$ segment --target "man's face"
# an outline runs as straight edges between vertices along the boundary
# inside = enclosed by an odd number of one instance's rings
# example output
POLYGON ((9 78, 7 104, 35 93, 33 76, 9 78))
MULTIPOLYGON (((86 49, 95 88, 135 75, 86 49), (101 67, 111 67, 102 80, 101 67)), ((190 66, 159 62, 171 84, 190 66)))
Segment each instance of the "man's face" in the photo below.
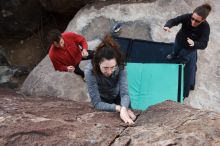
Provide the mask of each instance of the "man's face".
POLYGON ((193 13, 191 17, 191 23, 192 27, 196 27, 201 24, 201 23, 205 21, 205 19, 204 19, 196 13, 193 13))
POLYGON ((54 41, 53 43, 55 47, 65 48, 64 47, 64 40, 61 36, 59 42, 54 41))
POLYGON ((117 64, 115 58, 108 60, 107 59, 103 59, 103 60, 100 64, 100 69, 102 74, 107 77, 111 76, 114 71, 115 71, 117 64))

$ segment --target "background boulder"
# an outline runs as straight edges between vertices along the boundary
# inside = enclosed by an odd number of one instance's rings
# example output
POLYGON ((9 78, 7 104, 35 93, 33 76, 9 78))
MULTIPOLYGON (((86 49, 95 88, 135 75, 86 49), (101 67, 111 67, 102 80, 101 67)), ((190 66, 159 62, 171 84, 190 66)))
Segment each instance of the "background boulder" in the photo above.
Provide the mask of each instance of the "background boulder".
POLYGON ((24 94, 34 96, 50 96, 62 98, 68 100, 82 101, 84 102, 89 101, 89 99, 86 93, 86 91, 85 82, 79 77, 73 73, 55 71, 53 66, 50 60, 49 56, 46 56, 37 67, 33 69, 31 73, 28 76, 22 86, 20 91, 24 94))
MULTIPOLYGON (((181 26, 173 27, 171 33, 165 32, 162 28, 167 20, 182 14, 186 13, 190 13, 198 6, 206 2, 206 0, 196 0, 192 1, 186 0, 168 0, 170 1, 156 0, 158 1, 147 3, 123 4, 113 4, 108 6, 95 4, 93 6, 89 6, 85 7, 79 11, 69 24, 66 31, 74 31, 80 33, 85 36, 88 40, 92 40, 97 38, 101 38, 110 31, 115 22, 119 22, 123 24, 122 29, 120 36, 125 37, 136 38, 145 40, 149 40, 161 42, 174 42, 175 36, 181 26)), ((197 108, 207 109, 216 111, 220 112, 220 105, 219 107, 220 99, 220 68, 219 64, 220 60, 220 50, 218 46, 220 45, 219 39, 219 26, 216 22, 220 22, 220 17, 218 11, 217 11, 220 7, 220 1, 216 0, 208 1, 210 3, 213 9, 207 19, 210 25, 211 31, 210 36, 210 40, 207 48, 203 51, 198 50, 198 65, 196 81, 196 86, 194 91, 190 92, 190 96, 184 102, 187 104, 197 108)))
MULTIPOLYGON (((150 1, 143 3, 117 3, 109 5, 109 3, 102 2, 89 5, 81 9, 71 21, 66 30, 76 32, 85 36, 90 43, 102 39, 105 34, 110 32, 113 25, 117 22, 123 23, 122 30, 119 36, 162 42, 173 42, 176 34, 180 27, 180 26, 173 28, 171 33, 165 32, 162 28, 166 21, 169 19, 185 13, 190 13, 198 6, 207 1, 203 0, 196 0, 192 1, 186 0, 178 1, 180 0, 172 0, 168 1, 158 0, 154 2, 150 1)), ((220 77, 219 73, 220 68, 219 65, 220 60, 218 56, 220 55, 219 42, 219 27, 216 22, 220 20, 218 10, 220 6, 220 1, 216 0, 209 1, 213 8, 211 13, 207 20, 209 22, 211 29, 210 39, 208 47, 203 51, 199 51, 197 77, 195 90, 190 93, 190 97, 183 102, 197 108, 200 108, 212 110, 220 112, 220 105, 219 107, 220 99, 220 77)), ((55 82, 46 78, 42 78, 34 82, 45 82, 43 80, 47 80, 49 87, 55 82)), ((28 86, 31 88, 36 85, 29 82, 28 86)), ((62 80, 67 83, 68 78, 62 80)), ((61 95, 65 97, 65 93, 61 95)), ((38 88, 42 88, 39 85, 38 88)), ((39 89, 40 92, 43 89, 39 89)), ((63 89, 59 90, 62 92, 63 89)))

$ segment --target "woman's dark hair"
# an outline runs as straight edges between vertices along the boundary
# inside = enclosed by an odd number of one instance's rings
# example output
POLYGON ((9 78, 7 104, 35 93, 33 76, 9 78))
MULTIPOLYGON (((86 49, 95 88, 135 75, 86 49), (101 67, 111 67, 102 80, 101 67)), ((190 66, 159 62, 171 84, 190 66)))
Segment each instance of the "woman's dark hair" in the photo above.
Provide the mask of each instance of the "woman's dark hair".
POLYGON ((96 50, 93 60, 92 58, 92 62, 93 70, 94 74, 100 73, 100 62, 102 62, 104 58, 105 59, 109 60, 115 58, 118 66, 124 68, 125 64, 124 56, 120 50, 120 46, 109 34, 105 36, 103 40, 96 49, 96 50))
POLYGON ((206 19, 210 12, 212 8, 211 7, 207 2, 206 4, 204 4, 200 6, 199 6, 192 12, 195 13, 196 13, 204 19, 206 19))
POLYGON ((58 43, 59 43, 61 36, 62 36, 60 31, 57 29, 52 29, 54 30, 50 30, 48 34, 47 38, 51 44, 52 43, 54 42, 54 41, 58 43))

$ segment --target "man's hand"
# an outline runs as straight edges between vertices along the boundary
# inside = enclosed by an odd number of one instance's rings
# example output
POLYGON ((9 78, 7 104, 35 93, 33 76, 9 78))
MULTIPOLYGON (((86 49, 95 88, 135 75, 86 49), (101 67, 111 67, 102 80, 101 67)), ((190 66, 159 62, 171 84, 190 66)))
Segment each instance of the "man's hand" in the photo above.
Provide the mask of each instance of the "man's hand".
POLYGON ((168 27, 163 27, 164 30, 168 32, 171 32, 171 29, 168 27))
POLYGON ((193 47, 194 45, 194 41, 188 37, 187 40, 188 43, 190 47, 193 47))
POLYGON ((133 120, 129 117, 127 109, 125 107, 121 107, 120 116, 120 117, 126 124, 133 125, 134 124, 133 120))
POLYGON ((68 66, 67 68, 68 72, 74 72, 75 68, 74 66, 68 66))
POLYGON ((82 57, 84 58, 88 56, 88 51, 85 49, 83 49, 82 52, 82 57))

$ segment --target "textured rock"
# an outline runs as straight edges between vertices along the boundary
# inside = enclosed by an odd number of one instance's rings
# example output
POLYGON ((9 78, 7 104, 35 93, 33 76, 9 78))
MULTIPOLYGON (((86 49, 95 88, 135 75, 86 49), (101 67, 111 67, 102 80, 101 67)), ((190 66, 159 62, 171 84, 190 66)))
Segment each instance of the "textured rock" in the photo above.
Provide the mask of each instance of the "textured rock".
MULTIPOLYGON (((171 0, 167 1, 161 0, 157 0, 157 1, 149 3, 121 4, 119 3, 106 6, 102 4, 94 4, 94 5, 85 7, 79 11, 69 24, 66 31, 74 31, 80 33, 85 36, 89 40, 100 38, 110 31, 115 22, 119 22, 123 23, 122 30, 120 36, 133 38, 137 38, 146 40, 150 40, 162 42, 173 42, 176 34, 180 27, 174 27, 171 33, 164 32, 162 28, 167 20, 181 14, 193 12, 194 8, 207 1, 203 0, 196 0, 192 1, 186 0, 171 0)), ((216 0, 208 1, 213 7, 213 10, 210 15, 207 19, 209 23, 211 28, 210 41, 208 46, 205 51, 199 51, 197 77, 196 82, 196 86, 194 91, 190 93, 190 97, 185 101, 185 103, 197 108, 207 109, 216 111, 220 112, 220 105, 219 107, 220 99, 220 69, 219 65, 220 59, 220 50, 218 46, 220 45, 219 39, 219 25, 217 25, 220 20, 220 16, 218 11, 217 11, 220 7, 220 1, 216 0)))
POLYGON ((190 107, 173 102, 168 101, 150 108, 139 115, 134 126, 129 127, 120 120, 118 113, 104 112, 95 110, 87 103, 68 101, 52 97, 43 98, 35 96, 31 97, 22 96, 10 91, 0 89, 0 145, 3 146, 15 145, 30 146, 42 145, 43 146, 58 145, 67 146, 65 145, 78 146, 93 145, 106 146, 110 145, 119 146, 133 146, 131 145, 140 146, 144 145, 155 146, 165 146, 176 145, 181 146, 192 145, 196 146, 207 145, 217 146, 220 145, 220 115, 216 113, 212 112, 197 110, 190 107))
POLYGON ((216 125, 220 125, 220 115, 215 113, 193 109, 188 106, 182 105, 172 102, 166 102, 152 107, 140 115, 136 121, 136 127, 130 127, 123 131, 120 135, 114 142, 112 145, 115 146, 131 145, 140 146, 144 145, 147 146, 169 146, 173 145, 184 146, 199 146, 204 145, 211 146, 216 146, 220 145, 220 140, 219 142, 220 134, 220 128, 216 125))
POLYGON ((81 103, 77 102, 60 100, 55 98, 45 98, 35 97, 31 98, 23 96, 8 92, 4 90, 0 90, 0 145, 3 146, 15 145, 26 146, 43 145, 41 146, 57 145, 64 146, 69 145, 73 146, 86 145, 109 145, 115 138, 115 137, 125 129, 125 127, 121 126, 121 121, 118 115, 119 114, 104 112, 97 111, 86 103, 81 103))
POLYGON ((48 56, 46 56, 37 67, 33 70, 32 71, 26 79, 21 88, 21 92, 27 95, 38 96, 53 96, 71 100, 80 101, 89 101, 89 99, 86 93, 86 90, 85 83, 80 77, 75 74, 72 73, 55 71, 53 66, 48 56))

